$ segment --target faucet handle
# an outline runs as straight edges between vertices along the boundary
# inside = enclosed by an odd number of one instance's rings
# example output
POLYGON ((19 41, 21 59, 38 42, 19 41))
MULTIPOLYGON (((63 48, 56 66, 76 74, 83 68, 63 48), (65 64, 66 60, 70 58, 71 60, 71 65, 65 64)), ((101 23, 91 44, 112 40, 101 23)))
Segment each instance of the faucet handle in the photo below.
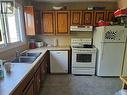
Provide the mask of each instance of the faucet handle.
POLYGON ((18 50, 16 50, 16 57, 20 56, 20 51, 18 50))

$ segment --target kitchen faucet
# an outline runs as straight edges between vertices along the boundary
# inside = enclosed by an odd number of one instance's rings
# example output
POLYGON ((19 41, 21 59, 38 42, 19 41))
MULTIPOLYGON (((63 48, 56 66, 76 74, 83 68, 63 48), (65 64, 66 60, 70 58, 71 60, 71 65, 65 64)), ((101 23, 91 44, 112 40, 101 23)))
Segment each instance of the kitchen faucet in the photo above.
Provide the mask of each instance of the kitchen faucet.
POLYGON ((18 50, 16 50, 16 58, 20 56, 20 51, 18 50))

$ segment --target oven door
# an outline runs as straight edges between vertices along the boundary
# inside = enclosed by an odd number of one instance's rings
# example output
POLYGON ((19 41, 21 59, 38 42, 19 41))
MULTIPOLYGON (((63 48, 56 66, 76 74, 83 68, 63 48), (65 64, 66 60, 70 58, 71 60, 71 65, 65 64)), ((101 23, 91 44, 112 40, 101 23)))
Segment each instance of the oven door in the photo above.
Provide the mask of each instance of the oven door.
POLYGON ((72 50, 72 67, 95 67, 96 56, 96 52, 92 51, 94 52, 90 51, 92 52, 87 51, 79 52, 73 52, 72 50))

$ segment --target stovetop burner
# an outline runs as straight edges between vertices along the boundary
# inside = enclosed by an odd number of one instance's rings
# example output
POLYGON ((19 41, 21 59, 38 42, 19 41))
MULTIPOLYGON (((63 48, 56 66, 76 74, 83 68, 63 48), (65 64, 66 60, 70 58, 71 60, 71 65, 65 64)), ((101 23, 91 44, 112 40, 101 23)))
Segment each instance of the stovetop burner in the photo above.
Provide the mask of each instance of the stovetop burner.
POLYGON ((95 46, 91 45, 84 44, 83 46, 73 46, 73 48, 93 48, 95 46))
POLYGON ((84 44, 83 47, 84 48, 93 48, 93 45, 84 44))

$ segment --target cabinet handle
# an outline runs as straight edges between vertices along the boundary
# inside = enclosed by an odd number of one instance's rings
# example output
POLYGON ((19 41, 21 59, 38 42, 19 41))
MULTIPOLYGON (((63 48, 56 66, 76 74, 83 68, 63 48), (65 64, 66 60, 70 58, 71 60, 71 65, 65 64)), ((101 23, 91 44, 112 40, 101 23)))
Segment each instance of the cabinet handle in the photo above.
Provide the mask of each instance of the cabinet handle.
POLYGON ((40 79, 38 79, 39 84, 40 83, 40 79))

